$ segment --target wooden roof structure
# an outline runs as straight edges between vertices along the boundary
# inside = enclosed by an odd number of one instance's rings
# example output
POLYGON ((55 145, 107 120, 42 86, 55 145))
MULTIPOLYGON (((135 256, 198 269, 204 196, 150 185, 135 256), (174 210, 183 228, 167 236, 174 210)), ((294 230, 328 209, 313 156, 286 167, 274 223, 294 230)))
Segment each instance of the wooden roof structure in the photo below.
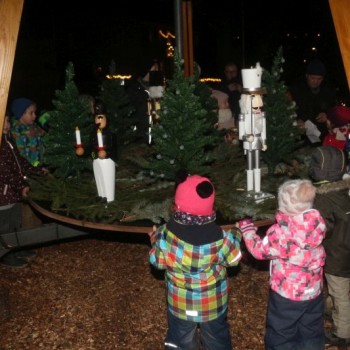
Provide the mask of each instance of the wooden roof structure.
POLYGON ((349 20, 350 14, 350 0, 329 0, 329 3, 333 20, 341 53, 344 66, 349 90, 350 88, 350 24, 349 20))
POLYGON ((1 141, 4 119, 8 98, 10 85, 17 42, 23 7, 24 0, 0 0, 0 143, 1 141))

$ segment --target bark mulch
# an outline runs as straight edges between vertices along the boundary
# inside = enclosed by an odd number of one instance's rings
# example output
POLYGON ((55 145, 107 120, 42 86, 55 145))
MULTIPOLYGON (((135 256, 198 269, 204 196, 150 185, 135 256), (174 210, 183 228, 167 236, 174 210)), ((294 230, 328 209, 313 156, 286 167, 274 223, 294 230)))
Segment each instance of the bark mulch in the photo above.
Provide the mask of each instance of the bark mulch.
MULTIPOLYGON (((165 284, 162 272, 153 270, 148 263, 149 244, 147 235, 100 232, 83 238, 57 242, 54 244, 36 247, 38 254, 27 267, 20 269, 12 269, 0 266, 0 350, 6 350, 115 350, 164 350, 163 341, 167 329, 166 314, 165 284)), ((229 303, 229 322, 235 350, 264 350, 263 342, 268 284, 268 273, 267 264, 261 263, 252 265, 249 261, 244 261, 239 268, 228 269, 230 290, 229 303)))

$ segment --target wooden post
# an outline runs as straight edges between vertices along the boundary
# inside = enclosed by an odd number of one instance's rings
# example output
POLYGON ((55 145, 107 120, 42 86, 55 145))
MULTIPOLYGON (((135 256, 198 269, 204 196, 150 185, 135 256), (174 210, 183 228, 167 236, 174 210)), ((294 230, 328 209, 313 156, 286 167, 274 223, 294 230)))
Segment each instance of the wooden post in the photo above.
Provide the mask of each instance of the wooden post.
POLYGON ((350 0, 329 0, 329 3, 337 36, 342 58, 345 71, 349 89, 350 87, 350 20, 349 22, 350 14, 350 0))
POLYGON ((193 35, 192 16, 192 3, 191 1, 187 1, 187 9, 188 29, 188 50, 189 72, 189 76, 193 76, 194 70, 194 64, 193 45, 193 35))
POLYGON ((183 1, 182 4, 182 27, 183 41, 182 39, 183 44, 183 48, 182 53, 183 51, 184 69, 184 73, 185 77, 188 77, 189 73, 188 58, 188 31, 187 12, 187 1, 183 1))
POLYGON ((24 0, 0 0, 0 143, 1 141, 4 119, 8 99, 9 89, 12 73, 16 47, 24 0))
POLYGON ((182 9, 181 4, 182 0, 174 0, 174 7, 175 19, 174 17, 175 25, 175 33, 176 45, 178 53, 181 59, 183 59, 183 48, 182 21, 182 9))
POLYGON ((182 23, 183 45, 184 72, 185 77, 192 76, 194 68, 193 69, 194 64, 193 53, 193 42, 192 19, 192 4, 191 0, 184 0, 182 3, 182 23))

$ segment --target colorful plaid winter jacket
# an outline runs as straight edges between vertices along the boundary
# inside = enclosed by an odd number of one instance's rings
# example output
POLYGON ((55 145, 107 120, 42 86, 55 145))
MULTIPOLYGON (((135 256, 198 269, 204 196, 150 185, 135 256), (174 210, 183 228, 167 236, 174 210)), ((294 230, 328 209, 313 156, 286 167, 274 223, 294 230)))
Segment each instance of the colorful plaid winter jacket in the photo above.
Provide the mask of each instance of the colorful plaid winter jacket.
POLYGON ((243 230, 243 237, 247 248, 252 255, 258 259, 267 259, 271 260, 270 271, 270 288, 280 295, 286 298, 297 301, 314 299, 322 292, 323 284, 323 267, 325 263, 326 254, 322 244, 326 231, 325 221, 317 210, 312 209, 294 216, 287 215, 279 212, 275 215, 276 223, 268 229, 265 237, 263 238, 256 234, 256 228, 247 231, 243 230))
POLYGON ((24 124, 19 120, 11 120, 11 134, 21 155, 29 161, 33 166, 37 166, 42 163, 42 161, 44 150, 44 143, 43 139, 45 132, 41 127, 36 124, 28 125, 24 124))
POLYGON ((181 319, 196 322, 206 322, 217 318, 227 310, 227 296, 228 292, 226 267, 237 265, 241 258, 240 245, 241 234, 237 231, 223 232, 222 239, 207 244, 199 245, 192 245, 178 238, 174 233, 169 231, 166 225, 163 225, 154 232, 154 236, 151 240, 153 243, 150 252, 150 263, 159 269, 165 269, 168 294, 168 309, 175 316, 181 319))

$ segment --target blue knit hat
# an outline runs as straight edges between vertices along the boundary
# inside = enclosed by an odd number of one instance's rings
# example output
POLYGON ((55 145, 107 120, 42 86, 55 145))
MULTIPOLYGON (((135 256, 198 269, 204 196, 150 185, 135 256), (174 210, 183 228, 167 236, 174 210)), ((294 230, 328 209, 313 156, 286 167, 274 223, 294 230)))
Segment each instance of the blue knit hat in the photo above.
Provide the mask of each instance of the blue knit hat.
POLYGON ((31 100, 26 98, 21 97, 23 98, 18 98, 13 101, 11 106, 11 110, 15 119, 20 119, 28 107, 34 104, 35 103, 31 100))

